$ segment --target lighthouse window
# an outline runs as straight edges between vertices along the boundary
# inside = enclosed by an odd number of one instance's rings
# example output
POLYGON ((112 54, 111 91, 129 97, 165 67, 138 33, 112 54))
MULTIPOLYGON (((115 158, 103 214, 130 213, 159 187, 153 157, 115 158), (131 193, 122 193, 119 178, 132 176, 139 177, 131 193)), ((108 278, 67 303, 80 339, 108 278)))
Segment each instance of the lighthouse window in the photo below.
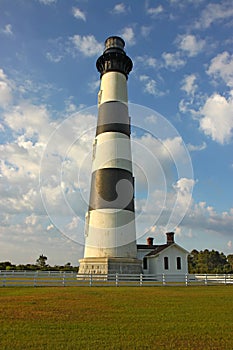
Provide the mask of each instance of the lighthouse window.
POLYGON ((181 257, 177 257, 177 270, 181 270, 181 257))
POLYGON ((164 257, 164 269, 167 270, 169 269, 169 264, 168 257, 164 257))

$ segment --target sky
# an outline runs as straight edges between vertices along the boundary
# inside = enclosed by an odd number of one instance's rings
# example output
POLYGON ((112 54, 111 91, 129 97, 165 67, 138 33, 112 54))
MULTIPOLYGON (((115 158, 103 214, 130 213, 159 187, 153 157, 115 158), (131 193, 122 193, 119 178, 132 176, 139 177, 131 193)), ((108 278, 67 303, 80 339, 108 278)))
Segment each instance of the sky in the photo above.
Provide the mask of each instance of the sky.
POLYGON ((214 1, 200 0, 129 1, 59 0, 0 0, 0 143, 1 153, 0 194, 0 261, 10 261, 15 264, 34 263, 40 254, 47 255, 49 265, 71 263, 75 266, 83 255, 85 214, 87 210, 91 171, 91 155, 96 123, 99 76, 95 65, 97 58, 102 54, 105 39, 112 35, 121 36, 125 41, 125 50, 134 63, 128 81, 129 109, 132 125, 132 155, 136 187, 135 196, 137 239, 139 243, 144 243, 147 236, 155 237, 156 244, 164 244, 167 230, 174 230, 176 242, 189 251, 194 250, 214 249, 229 254, 233 254, 233 188, 232 184, 233 162, 232 156, 233 118, 233 5, 231 0, 214 1))

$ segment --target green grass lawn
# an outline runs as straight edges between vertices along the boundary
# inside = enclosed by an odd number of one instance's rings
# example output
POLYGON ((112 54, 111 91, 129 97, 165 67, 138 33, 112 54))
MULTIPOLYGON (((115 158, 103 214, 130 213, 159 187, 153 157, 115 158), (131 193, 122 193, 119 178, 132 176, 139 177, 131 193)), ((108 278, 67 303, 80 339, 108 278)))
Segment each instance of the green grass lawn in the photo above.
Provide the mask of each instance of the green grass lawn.
POLYGON ((229 350, 233 349, 233 286, 211 286, 207 287, 67 287, 54 287, 36 288, 26 287, 0 288, 0 350, 31 349, 35 350, 86 349, 130 349, 164 349, 229 350))

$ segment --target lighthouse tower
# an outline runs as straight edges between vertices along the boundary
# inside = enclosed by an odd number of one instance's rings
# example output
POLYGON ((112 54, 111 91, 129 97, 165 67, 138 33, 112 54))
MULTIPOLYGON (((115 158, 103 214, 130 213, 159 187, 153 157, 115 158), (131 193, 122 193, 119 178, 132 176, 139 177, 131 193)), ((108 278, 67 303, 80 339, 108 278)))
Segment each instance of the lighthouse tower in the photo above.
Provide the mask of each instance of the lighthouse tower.
POLYGON ((105 40, 105 49, 102 55, 97 59, 96 66, 100 74, 100 89, 98 95, 98 118, 96 132, 93 147, 92 173, 89 206, 86 216, 85 229, 85 243, 84 258, 80 260, 79 273, 105 274, 112 273, 141 273, 141 261, 137 259, 134 201, 134 178, 132 172, 132 165, 130 135, 130 119, 128 112, 127 78, 132 68, 132 62, 123 49, 125 45, 123 38, 112 36, 105 40))

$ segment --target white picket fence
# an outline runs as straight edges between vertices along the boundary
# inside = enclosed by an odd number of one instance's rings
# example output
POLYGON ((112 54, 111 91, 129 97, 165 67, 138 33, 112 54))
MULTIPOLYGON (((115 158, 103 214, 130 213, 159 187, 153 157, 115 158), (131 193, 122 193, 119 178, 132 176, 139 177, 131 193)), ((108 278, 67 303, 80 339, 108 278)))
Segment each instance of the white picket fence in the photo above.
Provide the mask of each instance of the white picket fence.
POLYGON ((105 275, 101 274, 78 274, 74 272, 44 271, 8 271, 2 270, 0 273, 0 287, 8 287, 19 286, 23 287, 30 286, 36 287, 49 286, 175 286, 180 285, 178 286, 200 285, 233 284, 233 274, 208 274, 196 275, 192 274, 178 275, 165 274, 155 275, 149 275, 139 274, 135 275, 121 274, 111 274, 105 275))

